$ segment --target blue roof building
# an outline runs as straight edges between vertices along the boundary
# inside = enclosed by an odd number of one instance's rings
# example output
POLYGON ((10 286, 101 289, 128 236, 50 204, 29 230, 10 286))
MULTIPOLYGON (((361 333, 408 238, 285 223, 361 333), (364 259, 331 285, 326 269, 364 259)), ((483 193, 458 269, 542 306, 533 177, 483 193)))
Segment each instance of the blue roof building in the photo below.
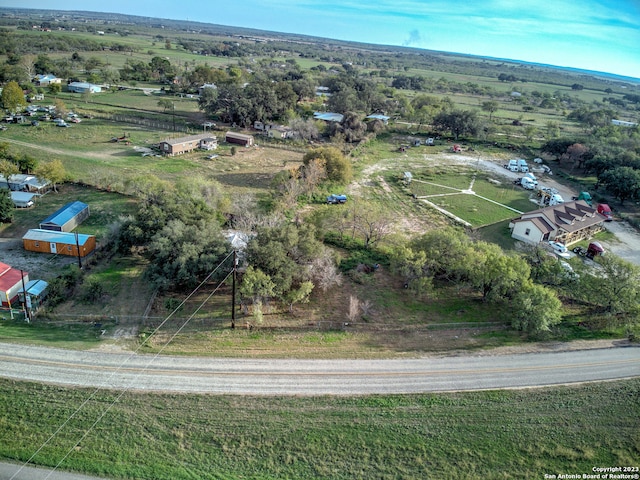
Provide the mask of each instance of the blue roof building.
POLYGON ((75 201, 64 206, 52 214, 40 223, 40 229, 62 232, 71 232, 88 217, 90 213, 88 205, 79 201, 75 201))

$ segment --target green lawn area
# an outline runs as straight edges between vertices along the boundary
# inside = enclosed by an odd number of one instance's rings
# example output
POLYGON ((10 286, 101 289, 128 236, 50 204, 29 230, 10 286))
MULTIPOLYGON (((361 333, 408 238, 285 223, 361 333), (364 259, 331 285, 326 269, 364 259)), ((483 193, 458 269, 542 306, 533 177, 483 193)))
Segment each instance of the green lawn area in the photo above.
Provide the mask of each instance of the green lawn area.
POLYGON ((200 478, 250 479, 279 478, 295 479, 414 478, 540 478, 549 473, 591 473, 594 466, 636 466, 639 455, 637 430, 640 411, 640 379, 541 389, 437 394, 340 397, 273 397, 124 393, 66 388, 1 379, 0 384, 0 418, 12 420, 0 422, 0 437, 12 440, 0 443, 0 458, 22 463, 47 441, 32 461, 37 464, 69 470, 115 478, 146 478, 178 480, 200 478))
POLYGON ((517 216, 517 212, 488 201, 481 196, 520 211, 529 211, 534 209, 535 205, 528 200, 529 192, 515 186, 504 179, 498 181, 483 173, 477 174, 472 190, 479 196, 461 193, 455 194, 457 190, 468 189, 474 174, 472 170, 460 170, 456 173, 450 172, 448 168, 441 171, 430 171, 426 174, 418 173, 415 180, 410 185, 411 192, 418 196, 426 196, 427 200, 446 210, 476 227, 493 224, 517 216), (421 179, 429 180, 425 184, 421 179))

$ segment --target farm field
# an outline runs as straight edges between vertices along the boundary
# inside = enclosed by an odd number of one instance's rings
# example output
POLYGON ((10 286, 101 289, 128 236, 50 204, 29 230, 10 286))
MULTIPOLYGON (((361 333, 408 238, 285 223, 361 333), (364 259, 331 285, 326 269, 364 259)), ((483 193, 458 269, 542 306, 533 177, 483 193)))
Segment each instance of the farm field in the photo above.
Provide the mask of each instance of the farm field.
POLYGON ((431 475, 446 478, 539 478, 549 472, 590 472, 594 465, 634 465, 637 458, 637 422, 640 383, 636 380, 525 390, 419 395, 291 398, 277 397, 138 394, 96 391, 0 380, 0 415, 15 421, 2 424, 0 437, 13 439, 0 445, 0 456, 25 460, 55 432, 55 438, 33 458, 37 464, 54 466, 98 417, 102 421, 82 439, 82 444, 58 466, 62 469, 117 478, 187 479, 204 477, 215 471, 219 477, 274 478, 421 478, 427 469, 431 475), (82 403, 82 407, 60 431, 56 430, 82 403))

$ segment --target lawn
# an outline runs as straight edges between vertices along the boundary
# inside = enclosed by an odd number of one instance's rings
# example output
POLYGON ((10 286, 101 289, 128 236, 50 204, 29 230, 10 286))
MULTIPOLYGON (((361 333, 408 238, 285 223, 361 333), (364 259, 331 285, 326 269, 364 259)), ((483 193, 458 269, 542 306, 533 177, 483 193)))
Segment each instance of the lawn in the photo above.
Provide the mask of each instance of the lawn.
POLYGON ((96 391, 0 380, 0 418, 12 421, 0 421, 0 438, 12 439, 0 444, 0 458, 23 462, 41 446, 33 461, 38 464, 113 478, 191 479, 196 478, 255 479, 274 478, 303 479, 406 478, 501 478, 506 479, 539 478, 552 473, 592 473, 593 466, 637 466, 640 405, 640 379, 528 390, 435 394, 350 397, 270 397, 124 393, 96 391))
POLYGON ((529 211, 533 209, 533 204, 529 201, 527 192, 508 183, 503 178, 499 181, 486 174, 475 174, 474 170, 457 167, 453 169, 445 166, 440 169, 433 168, 424 173, 418 172, 417 177, 410 185, 411 192, 419 197, 425 197, 429 201, 468 222, 474 227, 478 227, 491 224, 514 217, 518 213, 484 199, 486 198, 520 211, 529 211), (474 175, 473 191, 478 195, 467 194, 458 192, 469 188, 474 175))

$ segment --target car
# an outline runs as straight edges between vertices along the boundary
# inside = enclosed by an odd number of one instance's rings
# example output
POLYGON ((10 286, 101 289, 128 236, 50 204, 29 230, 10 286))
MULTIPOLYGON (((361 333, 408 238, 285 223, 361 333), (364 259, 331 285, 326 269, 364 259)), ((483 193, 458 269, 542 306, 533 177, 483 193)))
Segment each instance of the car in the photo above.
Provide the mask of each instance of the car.
POLYGON ((206 157, 206 158, 210 160, 220 157, 219 156, 218 154, 213 154, 206 157))
POLYGON ((81 119, 77 117, 73 117, 68 120, 72 123, 80 123, 81 121, 81 119))
POLYGON ((56 125, 58 127, 70 127, 70 125, 66 123, 61 122, 57 122, 56 125))
POLYGON ((38 127, 39 125, 39 121, 37 120, 33 120, 32 122, 31 120, 31 125, 35 127, 38 127))
POLYGON ((571 256, 566 246, 563 244, 559 242, 553 241, 548 241, 549 244, 553 250, 555 254, 561 257, 566 258, 570 258, 571 256))

